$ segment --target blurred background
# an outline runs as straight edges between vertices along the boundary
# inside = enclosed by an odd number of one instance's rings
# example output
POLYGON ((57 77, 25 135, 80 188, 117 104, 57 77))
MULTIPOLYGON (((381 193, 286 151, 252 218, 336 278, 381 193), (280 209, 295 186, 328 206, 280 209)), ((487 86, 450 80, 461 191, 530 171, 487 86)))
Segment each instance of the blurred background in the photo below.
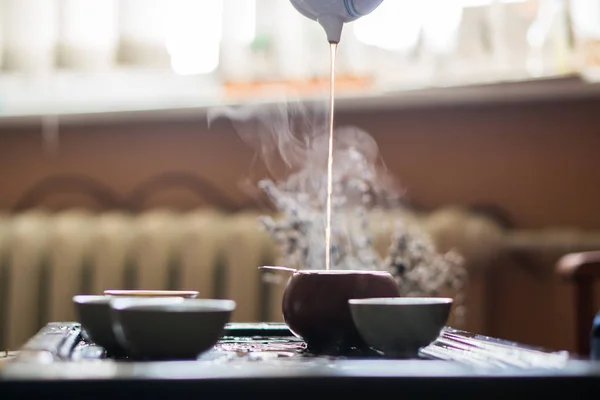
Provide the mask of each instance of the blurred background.
MULTIPOLYGON (((328 48, 324 45, 322 28, 309 19, 301 18, 289 2, 273 0, 222 0, 206 1, 184 0, 48 0, 2 1, 2 13, 0 101, 0 115, 88 112, 205 105, 239 99, 268 97, 275 88, 288 87, 303 95, 321 95, 328 72, 328 48)), ((598 65, 599 12, 597 2, 588 0, 561 1, 557 0, 428 0, 424 1, 386 1, 373 13, 345 27, 337 65, 339 94, 356 96, 394 93, 407 89, 521 80, 544 77, 553 77, 582 72, 590 75, 598 65)))
MULTIPOLYGON (((16 348, 48 321, 73 320, 72 295, 121 288, 179 288, 199 290, 202 297, 230 297, 238 301, 237 321, 281 320, 279 301, 284 283, 275 276, 263 276, 255 267, 276 262, 277 249, 255 220, 260 215, 276 212, 255 189, 256 181, 268 175, 266 169, 225 120, 208 126, 205 113, 211 106, 277 101, 283 94, 304 100, 327 102, 329 51, 322 28, 300 14, 285 0, 0 0, 0 280, 0 348, 16 348)), ((387 167, 406 191, 404 208, 373 216, 380 249, 385 253, 392 229, 390 215, 418 224, 430 233, 441 251, 456 248, 465 256, 470 278, 466 329, 529 344, 574 350, 576 333, 573 288, 556 278, 555 261, 568 252, 600 249, 600 112, 600 0, 386 0, 375 12, 345 27, 337 56, 337 125, 356 125, 374 136, 387 167)))

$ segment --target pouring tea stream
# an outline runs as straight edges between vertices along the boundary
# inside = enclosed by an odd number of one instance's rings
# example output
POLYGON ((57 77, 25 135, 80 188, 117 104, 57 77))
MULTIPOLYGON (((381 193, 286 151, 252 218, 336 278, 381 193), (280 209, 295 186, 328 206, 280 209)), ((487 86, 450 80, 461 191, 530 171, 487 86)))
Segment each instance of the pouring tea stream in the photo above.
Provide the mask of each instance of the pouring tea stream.
POLYGON ((370 13, 380 5, 383 0, 333 0, 329 1, 317 0, 290 0, 292 5, 303 15, 318 22, 324 28, 330 47, 330 115, 328 153, 326 218, 325 241, 325 269, 330 271, 331 261, 331 237, 332 215, 333 180, 334 113, 335 107, 335 58, 344 23, 350 22, 370 13))

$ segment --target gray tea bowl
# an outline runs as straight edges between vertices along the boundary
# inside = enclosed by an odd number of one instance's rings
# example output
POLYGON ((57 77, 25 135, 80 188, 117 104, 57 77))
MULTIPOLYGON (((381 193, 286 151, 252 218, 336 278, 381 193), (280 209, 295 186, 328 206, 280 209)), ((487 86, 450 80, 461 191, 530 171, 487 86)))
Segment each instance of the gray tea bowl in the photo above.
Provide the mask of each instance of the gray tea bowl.
POLYGON ((78 318, 85 333, 91 341, 105 349, 107 353, 113 356, 121 356, 125 355, 125 351, 118 341, 113 332, 109 302, 111 298, 110 296, 96 295, 78 295, 73 297, 73 300, 78 318))
POLYGON ((449 298, 435 297, 398 297, 394 298, 380 298, 354 299, 348 300, 353 320, 360 335, 369 346, 388 357, 395 358, 416 358, 420 349, 429 345, 437 339, 448 320, 451 311, 453 300, 449 298))
POLYGON ((115 298, 110 301, 111 312, 113 317, 113 329, 118 341, 131 358, 143 360, 175 360, 194 359, 214 346, 222 335, 226 325, 230 320, 236 304, 233 300, 215 299, 181 299, 177 302, 167 301, 172 299, 147 299, 115 298))
POLYGON ((198 291, 179 291, 157 290, 106 290, 104 295, 75 295, 73 299, 78 319, 82 326, 85 334, 92 342, 104 348, 110 356, 121 357, 126 355, 125 350, 116 338, 113 329, 112 316, 109 303, 114 297, 149 298, 165 298, 172 297, 180 300, 184 297, 189 298, 194 298, 198 295, 198 291))

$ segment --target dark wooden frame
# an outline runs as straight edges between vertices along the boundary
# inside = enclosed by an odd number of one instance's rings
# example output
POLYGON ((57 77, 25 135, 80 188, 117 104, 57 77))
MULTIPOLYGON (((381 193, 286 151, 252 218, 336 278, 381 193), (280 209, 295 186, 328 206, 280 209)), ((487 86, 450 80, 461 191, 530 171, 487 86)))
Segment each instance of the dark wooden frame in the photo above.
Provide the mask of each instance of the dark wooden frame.
POLYGON ((600 251, 570 253, 560 258, 557 263, 557 272, 560 277, 573 285, 574 306, 576 329, 576 351, 582 355, 589 355, 591 349, 590 338, 593 319, 597 311, 594 307, 594 284, 600 277, 600 251))
POLYGON ((146 201, 153 195, 162 190, 177 187, 188 190, 198 198, 199 205, 217 207, 226 212, 235 212, 240 210, 241 206, 234 200, 200 175, 187 172, 173 171, 154 176, 143 182, 126 195, 120 195, 106 184, 92 177, 82 174, 61 174, 50 176, 34 184, 21 196, 13 207, 12 211, 19 212, 39 206, 47 197, 58 194, 72 193, 85 195, 104 209, 114 209, 133 212, 137 212, 145 208, 146 201))

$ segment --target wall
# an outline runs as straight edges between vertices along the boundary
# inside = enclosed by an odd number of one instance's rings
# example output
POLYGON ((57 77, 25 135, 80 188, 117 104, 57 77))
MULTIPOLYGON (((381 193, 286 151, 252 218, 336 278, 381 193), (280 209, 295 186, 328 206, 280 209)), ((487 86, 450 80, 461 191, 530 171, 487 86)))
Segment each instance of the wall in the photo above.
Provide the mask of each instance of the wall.
MULTIPOLYGON (((600 229, 600 172, 597 155, 600 144, 600 99, 508 104, 408 108, 386 111, 340 112, 337 116, 337 125, 354 124, 374 135, 389 170, 398 177, 411 201, 426 209, 450 204, 499 206, 517 228, 537 228, 552 226, 569 226, 600 229)), ((255 180, 264 176, 264 168, 254 161, 253 154, 225 122, 216 124, 209 131, 204 116, 193 118, 131 124, 124 122, 104 123, 92 125, 71 124, 61 128, 59 153, 55 158, 45 153, 39 127, 5 127, 0 129, 0 208, 11 208, 29 187, 41 179, 54 174, 81 173, 104 183, 116 193, 123 195, 145 180, 165 171, 185 171, 201 175, 238 205, 252 205, 254 201, 237 185, 244 179, 255 180)), ((481 329, 491 334, 528 343, 561 348, 571 348, 573 340, 569 290, 553 279, 552 274, 541 277, 532 275, 515 262, 508 261, 500 265, 483 290, 488 317, 481 329)), ((190 205, 196 200, 179 192, 175 192, 147 200, 147 206, 177 202, 180 206, 190 205)))

